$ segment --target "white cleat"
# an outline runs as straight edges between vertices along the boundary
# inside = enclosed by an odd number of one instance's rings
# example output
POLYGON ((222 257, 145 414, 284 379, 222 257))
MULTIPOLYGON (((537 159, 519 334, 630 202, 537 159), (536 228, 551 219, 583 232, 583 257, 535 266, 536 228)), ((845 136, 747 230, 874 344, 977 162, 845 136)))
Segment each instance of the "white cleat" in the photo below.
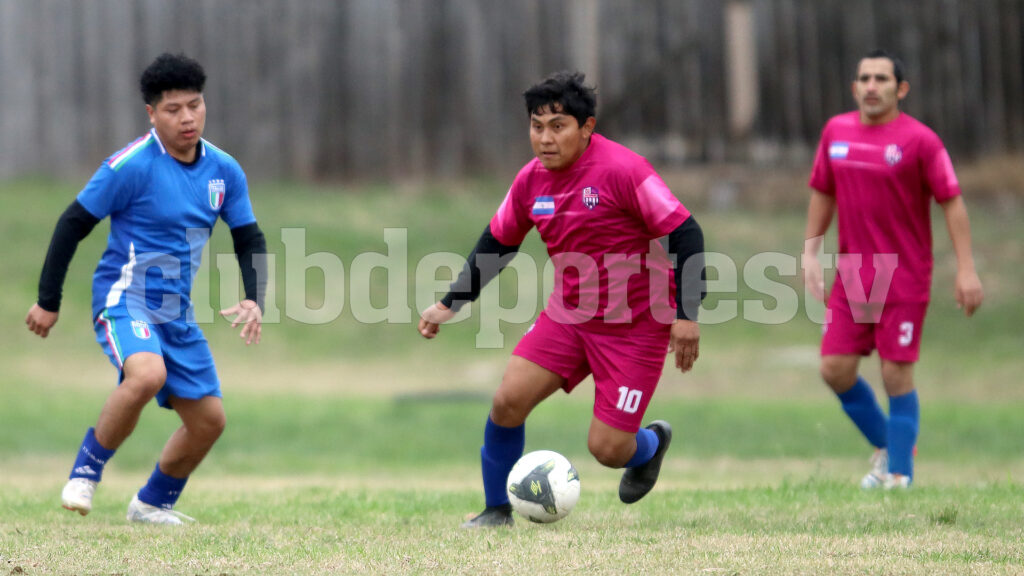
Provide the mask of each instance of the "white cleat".
POLYGON ((884 483, 885 490, 906 490, 910 488, 911 478, 908 476, 900 474, 888 474, 884 483))
POLYGON ((92 500, 97 486, 97 482, 83 478, 72 478, 65 485, 62 491, 62 506, 66 509, 77 512, 83 516, 87 515, 92 509, 92 500))
POLYGON ((167 509, 150 505, 140 501, 136 495, 129 504, 127 512, 127 520, 132 522, 167 525, 181 525, 187 522, 194 522, 194 519, 186 515, 171 509, 167 509))
POLYGON ((860 483, 860 487, 865 490, 872 490, 884 487, 888 475, 888 463, 887 448, 876 449, 870 459, 871 469, 862 479, 860 483))

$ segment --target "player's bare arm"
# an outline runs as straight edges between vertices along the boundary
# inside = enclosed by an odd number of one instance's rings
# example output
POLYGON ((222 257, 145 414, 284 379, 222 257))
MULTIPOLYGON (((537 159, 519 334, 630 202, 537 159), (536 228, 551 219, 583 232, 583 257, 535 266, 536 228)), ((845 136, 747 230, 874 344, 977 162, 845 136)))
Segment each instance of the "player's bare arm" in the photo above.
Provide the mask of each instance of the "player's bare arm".
POLYGON ((958 306, 969 318, 981 306, 984 296, 982 285, 979 277, 976 271, 972 254, 969 218, 962 196, 957 195, 941 204, 957 261, 957 272, 954 288, 954 295, 958 306))
POLYGON ((812 296, 820 301, 824 301, 825 296, 823 272, 818 257, 824 235, 829 227, 835 211, 835 197, 814 190, 809 204, 802 261, 805 286, 812 296))

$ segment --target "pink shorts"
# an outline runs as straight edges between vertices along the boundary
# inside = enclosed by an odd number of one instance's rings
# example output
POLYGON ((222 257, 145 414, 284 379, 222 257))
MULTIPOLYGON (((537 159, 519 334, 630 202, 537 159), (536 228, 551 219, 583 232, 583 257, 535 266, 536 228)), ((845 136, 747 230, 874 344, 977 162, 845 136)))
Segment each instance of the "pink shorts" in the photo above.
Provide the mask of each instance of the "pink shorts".
POLYGON ((610 333, 602 333, 586 330, 577 325, 563 324, 552 320, 542 311, 535 323, 518 344, 513 353, 561 376, 568 380, 562 388, 568 393, 589 374, 593 373, 595 384, 594 416, 609 426, 628 432, 636 432, 641 424, 647 407, 656 388, 664 366, 669 339, 670 326, 661 324, 633 325, 629 329, 610 333))
POLYGON ((833 294, 828 303, 829 320, 825 326, 821 347, 821 355, 844 355, 855 354, 865 356, 877 348, 880 358, 896 362, 916 362, 919 357, 922 329, 929 302, 888 302, 883 305, 852 304, 842 295, 833 294))

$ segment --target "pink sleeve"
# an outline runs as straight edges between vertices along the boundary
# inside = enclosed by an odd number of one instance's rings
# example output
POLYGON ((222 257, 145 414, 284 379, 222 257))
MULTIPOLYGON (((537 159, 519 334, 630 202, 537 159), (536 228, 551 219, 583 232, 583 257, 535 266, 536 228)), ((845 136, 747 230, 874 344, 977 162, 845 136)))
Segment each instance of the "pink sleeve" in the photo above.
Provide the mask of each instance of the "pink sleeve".
POLYGON ((515 246, 521 244, 527 234, 532 227, 532 222, 522 214, 521 205, 519 201, 517 192, 521 187, 519 178, 517 177, 497 211, 490 221, 491 234, 502 244, 509 246, 515 246))
POLYGON ((651 172, 636 189, 636 198, 640 214, 646 226, 654 237, 660 237, 669 233, 690 217, 690 213, 671 191, 657 174, 651 172))
POLYGON ((829 144, 829 139, 827 135, 828 126, 826 125, 821 137, 815 158, 809 183, 810 187, 824 194, 835 195, 835 185, 828 152, 829 144))
POLYGON ((938 136, 932 134, 922 146, 922 166, 925 180, 929 189, 936 201, 942 202, 961 194, 959 184, 949 155, 938 136))

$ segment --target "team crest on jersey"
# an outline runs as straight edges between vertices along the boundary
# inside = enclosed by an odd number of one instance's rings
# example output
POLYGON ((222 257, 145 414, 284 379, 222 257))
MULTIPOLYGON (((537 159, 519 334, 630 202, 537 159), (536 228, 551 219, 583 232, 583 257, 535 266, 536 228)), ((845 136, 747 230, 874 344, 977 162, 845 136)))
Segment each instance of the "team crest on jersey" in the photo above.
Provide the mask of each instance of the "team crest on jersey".
POLYGON ((225 196, 225 184, 223 179, 211 179, 208 184, 209 198, 210 206, 215 210, 219 209, 223 204, 225 196))
POLYGON ((592 210, 596 207, 599 202, 599 198, 598 189, 595 187, 585 187, 582 191, 582 197, 584 205, 589 209, 592 210))
POLYGON ((147 340, 151 337, 151 331, 147 322, 143 321, 136 320, 131 323, 133 334, 140 339, 147 340))
POLYGON ((890 144, 885 147, 884 155, 886 163, 890 166, 893 166, 902 160, 902 149, 896 144, 890 144))

